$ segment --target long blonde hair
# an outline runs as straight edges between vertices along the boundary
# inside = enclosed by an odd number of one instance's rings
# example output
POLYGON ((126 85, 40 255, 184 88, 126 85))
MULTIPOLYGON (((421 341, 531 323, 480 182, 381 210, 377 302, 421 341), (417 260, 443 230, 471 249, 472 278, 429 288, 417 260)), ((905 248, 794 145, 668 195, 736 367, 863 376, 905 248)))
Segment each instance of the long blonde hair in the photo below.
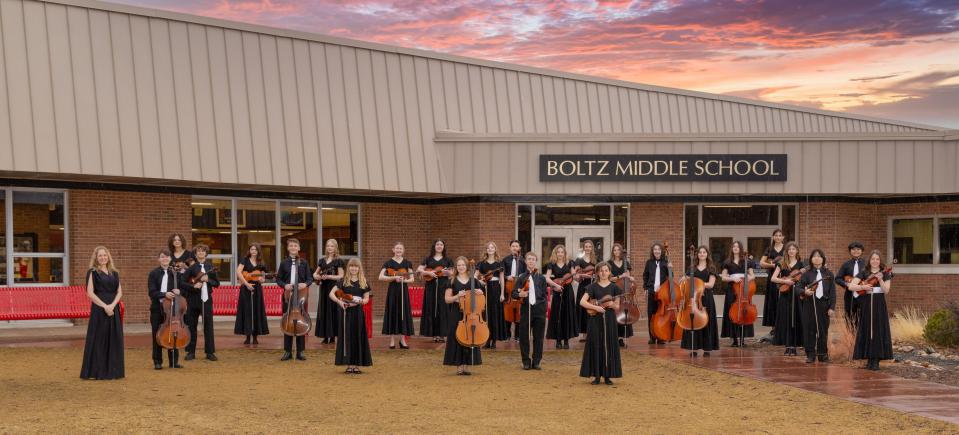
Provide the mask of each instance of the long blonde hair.
POLYGON ((340 257, 340 253, 338 241, 334 237, 326 240, 323 247, 322 256, 324 259, 327 256, 326 247, 331 241, 334 246, 334 259, 340 257))
POLYGON ((357 280, 361 288, 368 288, 367 281, 365 275, 364 269, 362 263, 359 258, 353 256, 348 262, 346 266, 344 277, 343 281, 347 283, 347 284, 351 284, 352 282, 349 275, 349 267, 355 264, 358 265, 357 280))
POLYGON ((585 247, 588 243, 592 248, 589 254, 589 258, 588 263, 594 263, 596 260, 595 245, 592 240, 587 239, 582 242, 581 247, 583 251, 583 257, 585 262, 586 255, 585 247))
POLYGON ((101 249, 106 252, 108 259, 107 265, 107 269, 112 272, 118 272, 114 265, 113 259, 109 249, 102 245, 95 247, 89 265, 89 269, 100 269, 97 260, 98 253, 101 249))
POLYGON ((558 244, 552 249, 549 261, 553 263, 558 265, 557 254, 557 250, 561 249, 565 252, 565 262, 568 263, 570 261, 568 252, 563 244, 558 244))
POLYGON ((484 247, 484 250, 482 256, 482 261, 487 261, 490 257, 487 251, 490 245, 492 245, 494 249, 494 252, 492 257, 493 261, 499 261, 500 259, 498 252, 496 243, 492 241, 488 241, 484 247))

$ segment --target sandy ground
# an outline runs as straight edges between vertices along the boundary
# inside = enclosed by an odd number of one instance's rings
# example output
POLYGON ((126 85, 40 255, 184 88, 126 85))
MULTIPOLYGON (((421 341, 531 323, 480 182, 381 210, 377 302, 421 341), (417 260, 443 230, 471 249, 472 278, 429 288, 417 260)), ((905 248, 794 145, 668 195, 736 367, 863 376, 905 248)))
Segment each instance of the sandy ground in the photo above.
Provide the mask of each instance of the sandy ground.
POLYGON ((789 433, 813 430, 834 433, 898 432, 919 433, 957 433, 959 426, 768 383, 728 375, 635 354, 623 354, 625 377, 612 386, 593 386, 578 376, 580 351, 547 351, 542 371, 521 371, 516 351, 487 352, 471 377, 454 376, 455 368, 442 366, 440 350, 374 351, 374 365, 360 375, 346 375, 333 364, 331 350, 307 350, 308 362, 278 362, 278 351, 235 349, 218 352, 220 362, 190 361, 184 369, 153 371, 148 349, 127 349, 127 379, 115 381, 83 381, 78 378, 82 349, 0 348, 0 433, 155 432, 270 433, 294 429, 328 433, 501 432, 789 433))

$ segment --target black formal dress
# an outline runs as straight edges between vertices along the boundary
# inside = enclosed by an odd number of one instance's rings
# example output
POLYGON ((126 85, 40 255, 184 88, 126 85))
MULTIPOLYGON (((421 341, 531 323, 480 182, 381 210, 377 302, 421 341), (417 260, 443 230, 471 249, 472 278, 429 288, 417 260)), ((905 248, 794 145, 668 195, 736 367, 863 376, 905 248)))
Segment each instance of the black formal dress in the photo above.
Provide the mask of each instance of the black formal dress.
MULTIPOLYGON (((288 256, 280 263, 277 272, 276 281, 277 285, 283 288, 294 281, 294 277, 293 273, 294 263, 292 258, 288 256)), ((298 258, 295 264, 296 273, 295 280, 297 284, 305 284, 308 289, 312 282, 312 273, 308 263, 304 260, 298 258)), ((293 352, 293 336, 284 334, 284 350, 287 352, 293 352)), ((305 349, 305 336, 296 336, 296 350, 298 354, 305 349)), ((282 306, 284 314, 287 310, 290 303, 284 297, 282 306)), ((298 295, 297 287, 295 285, 291 294, 294 297, 298 295)))
POLYGON ((812 288, 817 293, 802 300, 801 307, 803 334, 804 332, 803 343, 807 356, 814 355, 822 357, 828 354, 828 336, 829 320, 828 311, 835 308, 836 298, 834 276, 827 268, 816 269, 812 267, 801 276, 800 286, 804 288, 821 279, 821 296, 815 287, 812 288))
MULTIPOLYGON (((888 312, 885 295, 879 287, 874 287, 870 293, 858 296, 853 303, 857 305, 858 319, 856 339, 853 359, 884 360, 893 359, 893 354, 888 312)), ((870 276, 869 269, 863 268, 857 277, 862 281, 870 276)), ((892 279, 890 273, 883 273, 883 280, 888 281, 892 279)))
MULTIPOLYGON (((766 290, 764 300, 762 326, 768 326, 777 327, 776 319, 777 319, 779 291, 778 290, 778 284, 773 283, 771 279, 774 269, 769 269, 766 284, 766 290)), ((769 261, 778 263, 780 260, 776 258, 784 255, 785 244, 781 250, 776 250, 773 244, 771 245, 764 254, 769 261)))
MULTIPOLYGON (((253 282, 253 291, 250 290, 241 284, 237 302, 237 311, 234 330, 235 335, 256 336, 269 334, 262 284, 258 282, 253 282)), ((257 270, 265 270, 265 266, 262 263, 254 265, 248 257, 242 260, 243 271, 250 273, 257 270)))
MULTIPOLYGON (((342 319, 343 324, 339 328, 339 335, 336 340, 335 365, 372 366, 372 360, 363 304, 346 308, 345 313, 341 313, 338 317, 342 319)), ((348 284, 342 280, 333 285, 353 296, 361 298, 370 291, 369 287, 361 287, 359 281, 353 281, 348 284)), ((340 307, 336 303, 329 299, 330 291, 319 296, 326 299, 340 311, 340 307)))
MULTIPOLYGON (((622 367, 616 331, 617 322, 614 310, 608 309, 603 315, 587 316, 587 336, 580 371, 580 377, 590 377, 617 378, 622 377, 622 367)), ((608 295, 617 296, 622 294, 622 290, 614 284, 610 283, 605 287, 593 282, 585 290, 591 300, 598 300, 608 295)))
MULTIPOLYGON (((611 259, 609 262, 611 272, 611 276, 617 277, 628 271, 632 272, 632 267, 629 261, 624 260, 622 264, 618 265, 611 259)), ((631 325, 617 325, 617 336, 622 339, 634 336, 633 326, 631 325)), ((626 291, 621 282, 618 285, 624 293, 626 291)))
MULTIPOLYGON (((737 325, 732 322, 729 315, 729 309, 736 301, 736 296, 733 290, 733 282, 727 282, 724 304, 722 312, 723 316, 721 332, 721 338, 731 337, 735 340, 744 337, 754 337, 754 325, 737 325)), ((736 263, 728 261, 723 264, 722 269, 726 271, 728 275, 742 274, 746 273, 741 263, 736 263)), ((752 266, 754 262, 747 263, 752 266)))
MULTIPOLYGON (((503 258, 504 278, 508 281, 512 275, 515 284, 515 279, 520 275, 527 272, 527 267, 524 259, 522 255, 513 255, 511 254, 503 258)), ((511 324, 507 323, 507 336, 510 336, 510 329, 518 329, 518 321, 511 324)), ((504 291, 506 287, 506 284, 504 284, 504 291)), ((514 337, 518 337, 518 332, 514 337)))
POLYGON ((512 297, 519 299, 519 291, 525 287, 527 281, 531 279, 531 287, 530 294, 535 296, 535 298, 528 296, 524 299, 520 307, 520 320, 517 330, 519 341, 522 361, 524 365, 539 366, 542 357, 546 325, 546 316, 548 301, 548 285, 544 275, 538 271, 532 274, 528 272, 518 276, 512 297), (532 345, 532 354, 530 349, 532 345))
MULTIPOLYGON (((681 341, 681 349, 710 351, 719 349, 719 328, 717 318, 716 307, 713 290, 708 288, 703 291, 702 303, 707 313, 708 321, 707 325, 703 328, 694 332, 684 331, 681 341)), ((714 273, 708 269, 699 269, 697 266, 693 271, 693 277, 698 278, 706 284, 714 273)), ((717 277, 714 285, 719 282, 719 278, 717 277)))
POLYGON ((493 271, 493 277, 486 283, 486 299, 487 301, 485 313, 487 324, 490 329, 490 341, 500 341, 509 339, 509 326, 505 320, 503 305, 499 297, 504 296, 502 283, 500 282, 499 273, 504 268, 501 262, 480 261, 476 267, 480 275, 493 271))
POLYGON ((185 267, 189 267, 191 263, 195 262, 196 258, 193 252, 189 250, 185 250, 180 256, 176 256, 175 253, 171 253, 171 266, 175 267, 179 264, 183 264, 185 267))
MULTIPOLYGON (((391 281, 388 286, 387 297, 385 302, 382 334, 387 335, 398 335, 409 336, 414 335, 414 330, 412 316, 411 304, 408 284, 391 281)), ((398 263, 392 258, 383 263, 383 269, 395 269, 393 270, 406 269, 412 272, 413 266, 409 261, 405 259, 398 263)), ((403 275, 404 280, 410 277, 408 275, 403 275)))
MULTIPOLYGON (((593 282, 593 278, 586 278, 578 283, 576 294, 577 308, 578 315, 577 316, 577 324, 579 327, 579 333, 587 333, 587 318, 589 317, 585 309, 578 305, 578 302, 586 292, 586 288, 593 282)), ((588 262, 582 257, 573 261, 573 265, 577 267, 581 270, 591 266, 595 266, 596 262, 588 262)))
MULTIPOLYGON (((427 337, 442 337, 447 334, 449 327, 449 308, 444 301, 444 290, 450 286, 450 278, 442 276, 425 283, 423 297, 420 330, 420 335, 427 337)), ((453 261, 447 257, 436 260, 432 255, 423 259, 422 263, 426 270, 432 270, 440 266, 446 269, 453 269, 453 261)))
POLYGON ((654 314, 657 312, 659 304, 656 298, 656 291, 662 283, 667 281, 669 276, 668 262, 663 259, 658 260, 650 258, 646 261, 643 274, 643 287, 646 292, 647 300, 647 321, 649 338, 652 340, 659 340, 654 336, 651 324, 654 314), (659 280, 657 281, 656 271, 659 270, 659 280))
MULTIPOLYGON (((166 293, 171 291, 175 288, 176 278, 172 268, 163 269, 162 267, 157 267, 148 274, 148 295, 151 301, 150 308, 151 338, 152 336, 152 359, 155 364, 162 364, 162 359, 163 349, 158 343, 156 339, 156 335, 160 327, 165 320, 162 302, 166 297, 166 293)), ((172 366, 177 363, 179 350, 168 349, 167 352, 169 364, 172 366)))
MULTIPOLYGON (((579 333, 578 302, 574 293, 572 282, 566 284, 561 292, 552 289, 552 297, 546 338, 561 341, 576 337, 579 333)), ((550 263, 546 265, 545 270, 551 272, 554 283, 572 271, 572 264, 568 262, 561 267, 556 263, 550 263)))
MULTIPOLYGON (((775 329, 773 344, 793 348, 803 346, 803 334, 800 297, 801 291, 798 286, 794 286, 789 292, 780 294, 778 299, 777 318, 777 323, 775 329)), ((806 267, 802 261, 798 261, 787 269, 784 270, 780 264, 779 278, 787 278, 792 271, 796 271, 806 267)), ((779 292, 778 288, 779 284, 776 284, 775 292, 779 292)))
POLYGON ((844 306, 844 311, 846 315, 846 319, 854 325, 857 324, 856 316, 858 303, 857 305, 853 292, 847 290, 848 283, 844 277, 857 277, 860 272, 866 269, 865 259, 859 258, 852 258, 843 263, 837 273, 837 277, 836 284, 845 291, 843 292, 844 306))
MULTIPOLYGON (((120 317, 119 305, 115 308, 113 316, 108 316, 102 308, 91 302, 91 311, 87 332, 80 376, 83 379, 117 379, 125 377, 123 327, 120 317)), ((107 304, 112 303, 116 296, 120 285, 118 272, 106 273, 94 269, 87 271, 86 282, 90 281, 92 274, 94 294, 102 301, 107 304)))
MULTIPOLYGON (((459 306, 459 301, 449 304, 449 315, 450 313, 447 335, 446 346, 443 363, 445 365, 457 366, 464 365, 481 365, 482 361, 480 347, 467 347, 460 344, 456 338, 456 332, 459 322, 463 319, 463 314, 459 306)), ((453 296, 462 290, 471 291, 471 286, 469 279, 465 284, 457 278, 453 276, 451 286, 453 296)), ((473 288, 482 290, 484 286, 478 281, 474 281, 473 288)), ((442 294, 445 302, 445 288, 442 294)))
MULTIPOLYGON (((339 306, 327 297, 322 297, 328 294, 336 284, 338 280, 332 279, 328 279, 318 282, 320 294, 315 321, 315 337, 332 340, 339 336, 339 332, 342 322, 340 318, 340 310, 339 306)), ((328 261, 325 256, 318 261, 317 266, 320 270, 320 274, 331 275, 338 275, 341 268, 345 269, 345 265, 342 259, 338 258, 328 261)))
POLYGON ((211 262, 207 260, 203 263, 197 262, 184 273, 179 284, 181 292, 188 301, 188 308, 184 320, 192 334, 191 340, 186 348, 187 355, 194 354, 197 344, 197 329, 201 315, 203 322, 204 350, 207 356, 213 355, 215 351, 213 315, 213 292, 220 284, 211 262), (189 278, 200 276, 203 272, 207 273, 208 280, 206 284, 206 291, 205 302, 203 288, 195 288, 189 282, 189 278))

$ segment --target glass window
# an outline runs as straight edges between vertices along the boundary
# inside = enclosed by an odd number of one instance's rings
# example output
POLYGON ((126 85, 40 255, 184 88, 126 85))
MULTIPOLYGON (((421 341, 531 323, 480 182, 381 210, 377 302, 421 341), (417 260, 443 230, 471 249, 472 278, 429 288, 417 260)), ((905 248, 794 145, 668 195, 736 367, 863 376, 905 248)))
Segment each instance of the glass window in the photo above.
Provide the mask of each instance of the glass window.
POLYGON ((615 243, 620 243, 628 253, 629 247, 627 242, 628 236, 628 220, 629 206, 624 204, 613 205, 613 237, 615 243))
POLYGON ((237 200, 236 205, 237 251, 245 253, 250 245, 256 243, 262 248, 262 257, 268 263, 275 263, 277 254, 276 247, 276 201, 263 201, 237 200))
POLYGON ((353 205, 323 205, 322 210, 322 239, 325 240, 332 238, 338 241, 340 249, 342 255, 351 256, 358 256, 359 251, 358 210, 357 206, 353 205))
POLYGON ((18 257, 14 256, 14 283, 63 283, 63 258, 59 257, 18 257))
MULTIPOLYGON (((523 253, 528 252, 532 249, 532 205, 519 205, 517 208, 517 232, 516 239, 520 241, 521 246, 521 250, 523 253)), ((509 253, 508 248, 505 252, 509 253)))
POLYGON ((934 231, 933 218, 922 218, 920 219, 894 219, 892 224, 893 242, 893 257, 899 264, 933 264, 933 239, 934 231))
MULTIPOLYGON (((193 245, 202 243, 208 245, 211 250, 210 254, 214 256, 221 255, 229 255, 233 254, 232 245, 232 200, 193 198, 192 203, 192 241, 193 245)), ((221 273, 221 277, 226 275, 221 273)))
POLYGON ((959 264, 959 218, 953 217, 951 218, 940 218, 938 222, 939 234, 939 264, 959 264))
POLYGON ((59 192, 35 192, 15 191, 13 194, 14 252, 48 253, 64 253, 64 194, 59 192))
MULTIPOLYGON (((280 217, 281 240, 280 251, 281 256, 286 256, 286 240, 292 237, 300 241, 300 256, 311 262, 316 262, 319 257, 322 244, 317 242, 317 204, 312 202, 281 202, 280 217)), ((272 257, 269 261, 273 261, 272 257)))
POLYGON ((788 243, 790 241, 796 241, 796 205, 782 205, 782 221, 781 226, 784 236, 784 241, 788 243))
POLYGON ((536 206, 535 221, 535 225, 599 225, 606 226, 610 225, 610 205, 539 205, 536 206))
POLYGON ((709 226, 748 225, 760 225, 779 226, 779 205, 705 205, 703 207, 702 225, 709 226))

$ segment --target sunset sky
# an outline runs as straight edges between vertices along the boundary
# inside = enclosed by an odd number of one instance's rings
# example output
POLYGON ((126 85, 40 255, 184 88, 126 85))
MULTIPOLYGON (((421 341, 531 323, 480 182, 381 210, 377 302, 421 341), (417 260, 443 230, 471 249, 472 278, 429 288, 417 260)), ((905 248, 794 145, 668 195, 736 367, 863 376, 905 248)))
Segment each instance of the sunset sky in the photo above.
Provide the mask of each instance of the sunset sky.
POLYGON ((832 1, 771 0, 709 1, 649 1, 641 0, 508 2, 484 0, 387 1, 281 0, 110 0, 116 2, 278 27, 631 81, 848 112, 959 129, 959 0, 870 1, 854 0, 832 1))

